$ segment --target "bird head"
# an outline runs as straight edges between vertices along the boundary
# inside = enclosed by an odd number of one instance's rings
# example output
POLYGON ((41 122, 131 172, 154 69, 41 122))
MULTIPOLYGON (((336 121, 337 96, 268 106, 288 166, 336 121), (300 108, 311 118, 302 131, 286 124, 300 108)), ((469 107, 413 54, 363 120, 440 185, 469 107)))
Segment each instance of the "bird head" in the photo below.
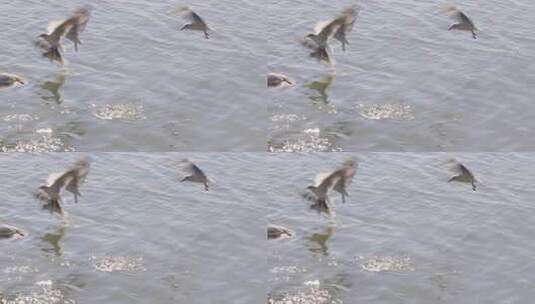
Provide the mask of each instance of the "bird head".
POLYGON ((183 26, 180 30, 184 30, 189 29, 191 28, 191 24, 187 24, 183 26))

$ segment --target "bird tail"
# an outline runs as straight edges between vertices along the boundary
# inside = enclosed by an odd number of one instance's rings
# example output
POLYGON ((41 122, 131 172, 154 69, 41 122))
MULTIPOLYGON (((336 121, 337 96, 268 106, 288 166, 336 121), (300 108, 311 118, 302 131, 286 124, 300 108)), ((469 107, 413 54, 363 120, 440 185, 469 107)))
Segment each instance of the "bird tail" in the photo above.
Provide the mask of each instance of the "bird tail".
POLYGON ((47 58, 51 61, 56 61, 60 63, 61 64, 63 64, 63 58, 58 48, 59 47, 53 46, 47 52, 43 53, 43 56, 47 58))

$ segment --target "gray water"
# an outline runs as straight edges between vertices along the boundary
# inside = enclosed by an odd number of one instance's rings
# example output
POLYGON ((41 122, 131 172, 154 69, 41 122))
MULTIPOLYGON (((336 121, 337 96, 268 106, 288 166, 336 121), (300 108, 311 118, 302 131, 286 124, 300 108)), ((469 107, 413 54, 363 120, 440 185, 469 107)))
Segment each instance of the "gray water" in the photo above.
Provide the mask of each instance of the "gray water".
POLYGON ((481 32, 477 40, 472 39, 470 33, 447 30, 452 21, 440 11, 451 1, 357 1, 362 8, 353 30, 348 36, 350 44, 344 54, 338 42, 331 43, 336 67, 332 69, 314 61, 296 41, 314 28, 316 22, 328 20, 337 14, 352 1, 343 0, 325 1, 314 0, 278 1, 271 2, 270 32, 271 50, 269 60, 269 70, 286 74, 298 83, 295 87, 270 92, 270 150, 277 151, 471 151, 532 151, 535 146, 533 136, 535 109, 532 98, 535 92, 534 39, 535 25, 531 21, 535 11, 535 3, 531 1, 485 1, 473 0, 458 2, 458 7, 471 17, 481 32))
POLYGON ((262 200, 262 192, 250 188, 261 183, 261 178, 247 169, 263 158, 250 154, 148 154, 94 153, 89 155, 93 161, 91 171, 81 190, 83 196, 75 206, 71 195, 64 195, 64 207, 68 214, 65 219, 41 209, 40 204, 31 194, 46 178, 49 173, 60 171, 82 156, 75 153, 53 154, 15 154, 0 156, 0 191, 3 195, 0 211, 0 223, 11 224, 27 231, 29 235, 21 240, 1 240, 0 245, 0 303, 2 292, 8 304, 114 303, 255 303, 265 301, 265 222, 261 220, 267 209, 262 200), (186 157, 196 162, 214 182, 208 193, 198 184, 179 183, 176 163, 186 157))
POLYGON ((348 36, 350 44, 344 54, 337 43, 332 43, 335 68, 329 68, 312 60, 297 41, 313 29, 316 22, 331 19, 351 2, 345 1, 205 1, 190 4, 214 29, 210 40, 204 39, 202 33, 178 31, 182 21, 174 12, 178 1, 99 1, 17 0, 0 4, 1 45, 0 70, 21 75, 30 82, 25 86, 0 91, 0 116, 1 149, 10 151, 358 151, 528 151, 533 149, 534 108, 531 97, 534 93, 533 41, 535 4, 528 1, 465 1, 459 5, 481 29, 479 39, 473 40, 468 33, 446 31, 452 20, 440 13, 447 1, 361 1, 362 10, 353 31, 348 36), (31 42, 46 28, 49 21, 63 19, 80 4, 92 4, 93 12, 78 53, 74 52, 71 44, 65 43, 65 56, 69 63, 63 68, 42 58, 31 42), (270 71, 285 73, 298 83, 294 88, 265 90, 265 74, 270 71))
POLYGON ((3 150, 27 151, 265 151, 268 123, 266 118, 265 101, 261 93, 265 91, 264 67, 265 63, 265 40, 257 35, 265 30, 265 22, 256 13, 259 5, 249 1, 204 1, 191 4, 192 9, 199 13, 214 30, 209 40, 204 39, 203 33, 179 31, 179 26, 184 23, 175 12, 178 1, 148 1, 108 0, 100 1, 16 0, 0 3, 0 45, 0 71, 17 74, 27 79, 29 83, 25 86, 0 91, 0 131, 3 150), (70 43, 64 43, 67 65, 62 67, 43 58, 33 44, 33 40, 46 29, 48 22, 66 18, 72 10, 83 4, 93 5, 92 15, 85 32, 81 36, 83 44, 77 54, 70 43))
POLYGON ((270 158, 271 169, 267 173, 265 181, 271 194, 269 222, 289 227, 295 231, 295 238, 269 241, 269 292, 275 303, 309 304, 354 303, 532 303, 535 275, 533 228, 535 224, 534 191, 531 184, 535 177, 535 159, 532 154, 461 154, 324 153, 304 155, 285 154, 270 158), (349 190, 350 197, 344 205, 338 195, 331 195, 335 215, 332 219, 307 208, 308 203, 301 199, 298 193, 311 182, 317 173, 337 166, 348 157, 357 157, 361 163, 355 179, 349 190), (475 193, 469 184, 447 182, 450 175, 440 165, 453 156, 470 168, 481 183, 475 193))

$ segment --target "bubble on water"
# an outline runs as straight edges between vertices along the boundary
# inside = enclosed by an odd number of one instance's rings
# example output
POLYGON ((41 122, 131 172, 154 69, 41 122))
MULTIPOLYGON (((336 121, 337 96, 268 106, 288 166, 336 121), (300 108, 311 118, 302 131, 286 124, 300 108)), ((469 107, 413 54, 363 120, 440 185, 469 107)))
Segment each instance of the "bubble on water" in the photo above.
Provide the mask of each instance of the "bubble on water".
POLYGON ((268 296, 268 303, 271 304, 343 304, 343 301, 334 297, 332 293, 328 290, 320 287, 317 281, 308 281, 312 283, 313 287, 309 287, 308 289, 291 292, 279 295, 274 297, 268 296))
POLYGON ((357 109, 362 117, 372 120, 394 120, 405 121, 414 119, 412 108, 407 104, 395 103, 390 104, 379 104, 363 105, 361 104, 357 105, 357 109))
POLYGON ((278 267, 273 267, 271 270, 272 273, 289 273, 293 274, 298 273, 303 273, 307 272, 307 269, 303 267, 295 266, 276 266, 278 267))
MULTIPOLYGON (((13 144, 0 142, 0 152, 73 152, 74 148, 70 147, 65 144, 61 138, 53 136, 50 132, 46 135, 38 136, 30 139, 20 140, 13 144)), ((40 134, 46 133, 41 130, 40 134)))
POLYGON ((146 270, 143 265, 143 258, 138 256, 113 256, 95 257, 93 256, 92 258, 95 269, 102 272, 133 272, 144 271, 146 270))
POLYGON ((14 296, 3 299, 2 298, 0 303, 5 304, 76 304, 75 300, 67 298, 63 292, 55 287, 52 281, 48 280, 46 281, 41 281, 36 283, 34 289, 28 293, 24 293, 16 294, 14 296))
POLYGON ((22 122, 37 120, 40 118, 36 115, 26 114, 10 114, 5 116, 4 116, 3 120, 7 122, 13 121, 22 122))
POLYGON ((2 271, 7 274, 18 273, 35 273, 39 272, 39 269, 35 267, 31 266, 24 265, 22 266, 13 266, 7 267, 2 271))
POLYGON ((135 104, 129 103, 123 104, 107 104, 103 106, 97 107, 94 104, 95 109, 93 114, 99 119, 108 120, 138 120, 145 119, 143 106, 135 104))
POLYGON ((337 147, 327 138, 322 136, 319 128, 309 128, 311 129, 306 129, 301 133, 294 136, 294 138, 282 140, 283 141, 275 142, 271 141, 268 145, 268 151, 271 152, 340 152, 343 150, 339 147, 337 147))
POLYGON ((406 256, 386 256, 384 257, 373 257, 361 264, 362 269, 369 272, 403 272, 414 271, 414 268, 412 266, 410 257, 406 256))

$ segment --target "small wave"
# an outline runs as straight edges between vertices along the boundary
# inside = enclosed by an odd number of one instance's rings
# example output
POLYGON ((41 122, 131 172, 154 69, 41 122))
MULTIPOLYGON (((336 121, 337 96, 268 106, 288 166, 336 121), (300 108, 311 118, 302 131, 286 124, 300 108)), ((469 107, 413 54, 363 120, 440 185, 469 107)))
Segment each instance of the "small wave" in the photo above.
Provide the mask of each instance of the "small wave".
POLYGON ((134 104, 126 103, 128 104, 107 104, 103 106, 95 108, 94 113, 95 117, 105 120, 138 120, 145 119, 143 106, 134 104))

